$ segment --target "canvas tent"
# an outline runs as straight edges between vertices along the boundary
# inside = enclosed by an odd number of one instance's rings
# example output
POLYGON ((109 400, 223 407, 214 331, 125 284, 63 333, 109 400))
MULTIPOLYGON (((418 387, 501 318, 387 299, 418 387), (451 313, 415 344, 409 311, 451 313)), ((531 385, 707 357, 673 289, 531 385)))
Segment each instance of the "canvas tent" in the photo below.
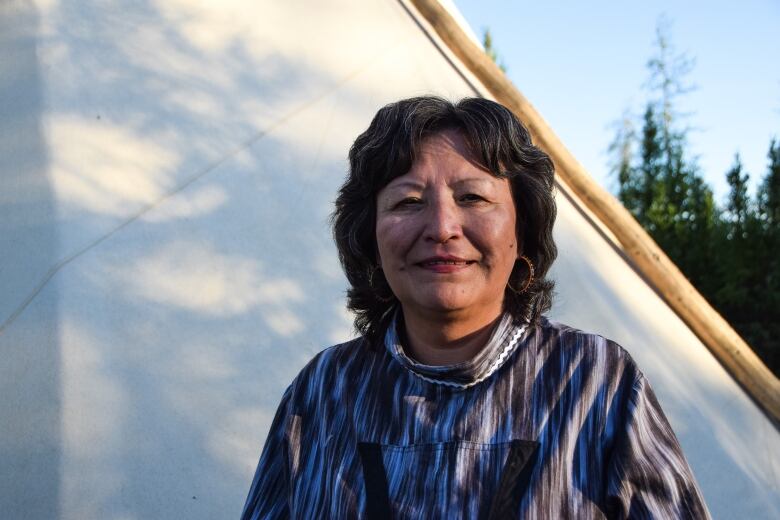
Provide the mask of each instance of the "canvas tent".
MULTIPOLYGON (((314 352, 351 336, 350 318, 344 309, 344 281, 326 223, 337 188, 344 177, 346 149, 380 106, 398 98, 429 92, 453 98, 491 94, 413 4, 401 0, 278 2, 187 1, 83 2, 18 0, 0 4, 0 459, 0 518, 237 518, 273 413, 284 388, 314 352)), ((631 352, 655 388, 716 518, 775 518, 780 516, 780 434, 767 416, 633 266, 608 227, 562 184, 556 233, 560 254, 553 271, 559 292, 551 317, 615 339, 631 352)))

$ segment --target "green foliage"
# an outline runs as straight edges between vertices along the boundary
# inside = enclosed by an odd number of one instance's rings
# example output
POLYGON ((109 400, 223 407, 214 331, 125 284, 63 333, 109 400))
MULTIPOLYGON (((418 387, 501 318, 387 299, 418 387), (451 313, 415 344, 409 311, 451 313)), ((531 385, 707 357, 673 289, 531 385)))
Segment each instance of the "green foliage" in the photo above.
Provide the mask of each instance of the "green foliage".
POLYGON ((616 126, 616 135, 608 150, 614 158, 610 167, 611 172, 618 179, 618 193, 620 199, 626 207, 635 215, 643 214, 640 200, 641 186, 636 177, 636 171, 632 164, 634 152, 636 136, 634 125, 629 113, 625 112, 621 120, 616 126))
POLYGON ((767 155, 769 160, 768 170, 765 178, 759 189, 758 196, 759 213, 761 219, 765 225, 776 228, 780 225, 780 142, 772 138, 769 151, 767 155))
POLYGON ((720 285, 713 293, 712 299, 716 307, 755 350, 771 370, 777 373, 780 366, 780 323, 776 320, 780 313, 780 264, 778 260, 778 227, 771 224, 771 210, 768 201, 767 189, 771 184, 773 177, 777 177, 777 162, 772 160, 776 145, 773 139, 770 148, 770 167, 754 200, 749 197, 747 185, 749 175, 743 172, 740 158, 737 154, 733 164, 725 175, 730 188, 726 203, 726 210, 720 224, 719 240, 721 252, 717 277, 720 285))
POLYGON ((750 211, 747 185, 749 177, 748 174, 742 174, 742 164, 738 152, 735 156, 733 165, 726 174, 726 178, 730 187, 730 191, 727 204, 727 208, 732 224, 732 228, 736 231, 744 231, 748 218, 753 216, 750 211))
POLYGON ((695 62, 683 54, 675 54, 668 37, 669 24, 661 19, 656 34, 656 54, 647 62, 649 99, 638 122, 641 130, 635 131, 633 118, 625 114, 610 147, 612 174, 618 179, 618 198, 704 296, 747 341, 776 375, 780 369, 780 143, 773 139, 768 153, 769 167, 754 200, 750 198, 748 187, 749 175, 744 170, 738 153, 726 175, 730 191, 722 209, 716 205, 710 188, 703 179, 696 163, 688 153, 688 128, 681 124, 684 117, 677 109, 680 98, 691 89, 684 80, 695 62))
POLYGON ((756 198, 755 217, 748 221, 747 239, 752 241, 754 254, 744 262, 755 275, 753 296, 755 300, 752 309, 755 314, 747 318, 741 326, 745 331, 744 336, 751 339, 757 353, 777 375, 780 364, 780 142, 772 138, 768 153, 769 160, 766 174, 759 186, 756 198))
POLYGON ((493 62, 495 62, 502 71, 502 72, 506 73, 507 69, 503 62, 503 60, 499 63, 499 58, 497 52, 493 46, 492 36, 489 29, 485 28, 483 35, 483 45, 485 53, 490 57, 493 62))

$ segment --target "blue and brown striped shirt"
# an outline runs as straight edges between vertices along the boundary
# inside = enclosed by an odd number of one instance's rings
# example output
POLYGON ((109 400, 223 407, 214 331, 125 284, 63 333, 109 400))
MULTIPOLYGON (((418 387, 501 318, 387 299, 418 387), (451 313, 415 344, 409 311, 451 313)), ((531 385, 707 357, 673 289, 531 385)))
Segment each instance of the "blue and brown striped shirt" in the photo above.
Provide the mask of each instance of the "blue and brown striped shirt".
POLYGON ((612 341, 544 319, 538 325, 527 327, 505 315, 486 346, 472 361, 445 367, 420 365, 405 354, 394 325, 387 331, 384 348, 372 349, 363 338, 329 348, 314 357, 287 389, 272 424, 243 512, 242 519, 313 518, 479 519, 502 518, 709 518, 703 499, 677 441, 646 379, 626 351, 612 341))

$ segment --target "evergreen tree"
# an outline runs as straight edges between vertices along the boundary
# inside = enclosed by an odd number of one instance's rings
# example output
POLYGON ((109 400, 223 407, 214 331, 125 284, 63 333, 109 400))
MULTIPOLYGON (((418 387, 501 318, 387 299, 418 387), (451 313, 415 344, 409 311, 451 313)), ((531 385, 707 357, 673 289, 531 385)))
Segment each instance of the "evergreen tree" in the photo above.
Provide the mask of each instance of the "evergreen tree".
POLYGON ((612 174, 618 181, 618 197, 630 212, 637 217, 642 214, 640 194, 642 193, 641 182, 633 165, 636 136, 633 123, 630 115, 627 110, 621 119, 616 125, 616 134, 607 151, 616 158, 611 161, 610 170, 612 174))
POLYGON ((755 237, 748 236, 748 221, 754 216, 750 211, 747 190, 748 175, 743 173, 741 160, 739 154, 735 154, 734 163, 726 174, 729 190, 726 203, 726 212, 720 223, 721 230, 720 237, 719 273, 720 287, 715 294, 713 302, 730 321, 735 328, 739 328, 737 322, 743 324, 749 303, 750 288, 748 282, 750 268, 745 265, 748 257, 753 256, 749 250, 755 237))
POLYGON ((662 175, 662 149, 656 115, 653 103, 648 103, 643 116, 642 137, 640 148, 640 160, 638 168, 641 173, 641 182, 639 192, 640 204, 636 215, 640 223, 652 233, 657 232, 662 219, 658 215, 663 213, 663 194, 659 192, 660 186, 658 182, 662 175))
POLYGON ((754 201, 748 194, 749 175, 745 173, 738 153, 726 176, 730 191, 722 210, 716 206, 711 189, 703 179, 695 161, 688 152, 688 127, 682 124, 685 115, 677 110, 679 98, 691 90, 684 79, 695 63, 683 54, 675 54, 668 37, 669 24, 661 19, 656 31, 655 54, 647 63, 649 74, 647 85, 650 96, 641 118, 639 132, 634 132, 632 119, 624 115, 610 148, 612 173, 617 178, 619 199, 697 289, 727 320, 776 374, 780 371, 780 230, 780 142, 772 140, 769 151, 769 168, 754 201))
POLYGON ((780 142, 772 138, 768 154, 769 163, 766 174, 759 187, 756 199, 757 213, 755 220, 757 229, 755 243, 756 252, 752 269, 757 275, 753 294, 756 305, 750 321, 746 327, 745 337, 775 375, 780 375, 780 292, 780 142))
POLYGON ((771 141, 768 153, 769 164, 767 174, 763 181, 759 190, 758 201, 760 217, 767 227, 774 227, 776 232, 780 222, 780 142, 773 138, 771 141))
POLYGON ((506 72, 506 67, 503 62, 504 61, 499 62, 499 58, 497 52, 493 46, 492 36, 489 29, 485 28, 483 35, 483 47, 486 54, 490 57, 492 61, 498 65, 502 72, 506 72))
POLYGON ((738 239, 744 239, 745 228, 749 217, 749 209, 748 184, 749 174, 742 174, 742 163, 738 152, 735 156, 734 163, 731 168, 726 174, 726 178, 730 188, 727 205, 727 210, 729 214, 733 230, 738 239))
POLYGON ((679 235, 683 237, 681 241, 683 245, 677 252, 680 258, 680 264, 684 265, 685 272, 691 283, 698 288, 705 298, 710 299, 719 284, 712 274, 717 261, 717 230, 719 217, 711 188, 707 184, 699 175, 693 175, 687 190, 688 195, 684 202, 682 214, 683 217, 677 225, 679 235))
POLYGON ((647 83, 651 96, 644 113, 639 162, 637 166, 642 171, 641 206, 638 215, 639 221, 694 284, 701 284, 712 262, 710 241, 715 227, 716 213, 711 191, 702 178, 695 161, 686 155, 689 128, 680 123, 685 116, 677 110, 678 98, 691 90, 686 81, 686 76, 692 69, 694 61, 683 54, 676 54, 668 38, 669 24, 661 19, 656 30, 656 53, 648 62, 649 79, 647 83))

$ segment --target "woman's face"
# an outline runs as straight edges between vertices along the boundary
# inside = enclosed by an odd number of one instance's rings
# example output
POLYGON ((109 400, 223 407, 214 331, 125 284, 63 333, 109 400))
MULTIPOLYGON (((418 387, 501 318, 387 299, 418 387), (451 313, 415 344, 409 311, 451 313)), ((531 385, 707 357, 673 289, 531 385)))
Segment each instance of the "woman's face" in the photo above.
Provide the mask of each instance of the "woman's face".
POLYGON ((376 229, 379 263, 392 290, 401 303, 406 317, 412 312, 421 317, 434 313, 488 320, 498 316, 502 310, 505 287, 519 253, 516 235, 516 213, 508 179, 496 178, 473 161, 464 138, 454 129, 433 135, 424 141, 417 159, 408 173, 394 179, 378 193, 376 229))

